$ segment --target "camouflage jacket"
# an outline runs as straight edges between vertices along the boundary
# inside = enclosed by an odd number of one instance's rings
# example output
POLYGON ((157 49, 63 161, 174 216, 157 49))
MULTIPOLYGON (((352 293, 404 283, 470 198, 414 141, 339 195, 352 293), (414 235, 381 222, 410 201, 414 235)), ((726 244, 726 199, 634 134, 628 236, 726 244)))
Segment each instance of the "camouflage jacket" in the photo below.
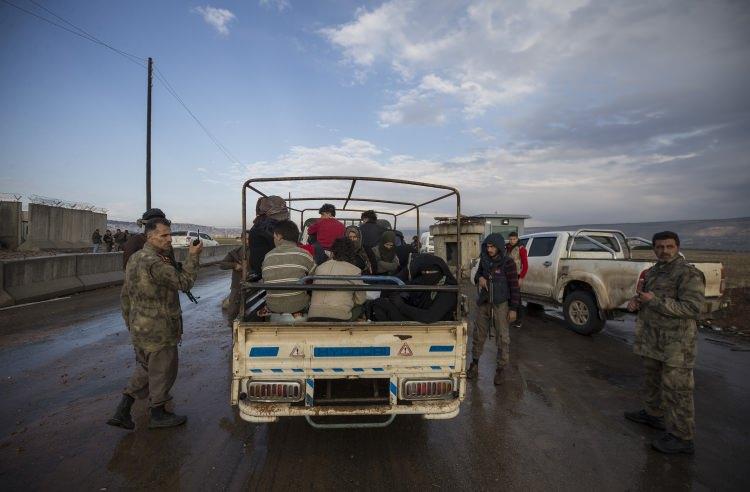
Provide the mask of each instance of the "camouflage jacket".
POLYGON ((155 351, 178 344, 182 334, 181 311, 178 290, 190 290, 196 280, 199 263, 199 255, 189 255, 180 272, 174 267, 167 256, 161 254, 148 243, 143 248, 132 255, 128 262, 125 273, 125 279, 121 294, 121 305, 123 316, 134 346, 147 351, 155 351))
POLYGON ((654 299, 641 305, 636 324, 634 350, 636 354, 662 361, 666 365, 676 367, 693 367, 696 354, 697 319, 704 301, 705 281, 702 273, 683 258, 679 256, 669 262, 659 262, 646 272, 643 290, 655 294, 654 299))

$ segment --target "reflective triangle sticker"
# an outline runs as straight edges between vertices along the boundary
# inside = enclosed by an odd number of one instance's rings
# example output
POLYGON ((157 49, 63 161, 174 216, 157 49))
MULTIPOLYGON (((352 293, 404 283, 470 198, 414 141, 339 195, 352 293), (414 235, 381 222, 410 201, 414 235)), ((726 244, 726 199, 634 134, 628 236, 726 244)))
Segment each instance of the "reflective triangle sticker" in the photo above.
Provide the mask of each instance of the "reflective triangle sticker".
POLYGON ((407 343, 404 343, 400 350, 399 349, 398 355, 403 356, 412 356, 413 352, 412 351, 407 343))
POLYGON ((294 347, 290 354, 290 357, 304 357, 304 353, 303 352, 298 345, 294 347))

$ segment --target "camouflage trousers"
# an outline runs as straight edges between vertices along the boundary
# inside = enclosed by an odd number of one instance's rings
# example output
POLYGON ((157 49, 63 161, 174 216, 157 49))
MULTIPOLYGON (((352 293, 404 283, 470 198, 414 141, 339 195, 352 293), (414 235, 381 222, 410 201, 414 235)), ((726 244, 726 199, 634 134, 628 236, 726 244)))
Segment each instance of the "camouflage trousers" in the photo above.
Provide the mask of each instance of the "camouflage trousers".
POLYGON ((491 328, 490 320, 494 313, 494 326, 493 333, 497 346, 497 368, 503 368, 509 363, 509 348, 510 342, 509 327, 509 323, 507 319, 508 309, 508 303, 505 302, 492 308, 491 303, 482 303, 478 308, 472 339, 472 358, 478 360, 482 354, 485 342, 491 328))
POLYGON ((233 322, 235 318, 236 318, 240 311, 241 297, 239 289, 231 289, 230 294, 228 298, 227 317, 227 324, 229 328, 233 327, 233 322))
POLYGON ((643 356, 645 372, 645 377, 643 389, 643 397, 646 411, 651 415, 664 418, 667 431, 684 440, 693 440, 695 428, 693 393, 694 389, 693 368, 688 368, 668 366, 658 360, 643 356))
POLYGON ((178 370, 178 346, 164 348, 154 352, 147 352, 135 346, 136 366, 124 394, 137 399, 149 398, 151 407, 160 406, 172 399, 170 391, 176 379, 178 370))

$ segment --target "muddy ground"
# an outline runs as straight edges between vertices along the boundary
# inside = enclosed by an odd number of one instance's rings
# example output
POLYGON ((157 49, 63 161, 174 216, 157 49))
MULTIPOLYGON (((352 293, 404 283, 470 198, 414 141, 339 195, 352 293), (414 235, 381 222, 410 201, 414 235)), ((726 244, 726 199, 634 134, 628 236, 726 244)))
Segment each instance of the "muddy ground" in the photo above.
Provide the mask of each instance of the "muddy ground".
POLYGON ((198 306, 184 302, 185 338, 180 350, 180 373, 174 390, 176 409, 190 416, 187 424, 179 428, 149 431, 144 403, 135 404, 136 430, 129 432, 105 425, 133 366, 133 354, 119 313, 118 288, 108 288, 55 301, 0 311, 0 482, 3 490, 118 490, 123 489, 176 490, 555 490, 746 490, 750 475, 745 459, 750 453, 750 355, 742 345, 713 342, 711 334, 701 333, 696 374, 697 450, 694 456, 667 457, 650 450, 649 444, 657 432, 622 419, 622 411, 639 408, 640 361, 631 351, 633 320, 610 321, 602 334, 584 338, 565 329, 555 312, 524 320, 524 327, 512 332, 511 365, 500 387, 492 386, 494 352, 488 343, 482 359, 480 380, 470 384, 458 418, 446 421, 426 421, 416 417, 400 417, 386 429, 334 431, 313 430, 304 421, 287 419, 275 424, 253 425, 242 421, 229 403, 229 357, 232 337, 224 324, 219 305, 229 283, 228 273, 206 267, 193 293, 202 297, 198 306))

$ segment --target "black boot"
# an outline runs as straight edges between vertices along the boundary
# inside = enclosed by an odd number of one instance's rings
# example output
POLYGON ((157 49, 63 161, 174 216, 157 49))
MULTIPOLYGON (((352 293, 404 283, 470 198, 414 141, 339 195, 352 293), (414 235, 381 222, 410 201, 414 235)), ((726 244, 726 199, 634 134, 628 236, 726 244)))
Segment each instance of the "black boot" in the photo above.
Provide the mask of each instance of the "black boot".
POLYGON ((665 433, 662 437, 652 440, 652 447, 661 452, 667 454, 677 454, 681 453, 690 454, 694 454, 694 442, 691 440, 684 440, 670 433, 665 433))
POLYGON ((638 411, 628 412, 624 412, 624 417, 629 420, 646 425, 656 429, 662 430, 666 429, 663 417, 659 417, 653 416, 648 413, 643 409, 638 411))
POLYGON ((467 374, 467 379, 472 380, 476 379, 478 376, 478 361, 474 360, 475 361, 472 361, 466 374, 467 374))
POLYGON ((108 425, 119 427, 129 430, 134 429, 135 425, 131 416, 131 408, 135 398, 124 394, 117 408, 113 417, 107 421, 108 425))
POLYGON ((178 426, 185 423, 187 420, 187 416, 177 415, 165 410, 164 404, 151 408, 149 428, 164 428, 178 426))

